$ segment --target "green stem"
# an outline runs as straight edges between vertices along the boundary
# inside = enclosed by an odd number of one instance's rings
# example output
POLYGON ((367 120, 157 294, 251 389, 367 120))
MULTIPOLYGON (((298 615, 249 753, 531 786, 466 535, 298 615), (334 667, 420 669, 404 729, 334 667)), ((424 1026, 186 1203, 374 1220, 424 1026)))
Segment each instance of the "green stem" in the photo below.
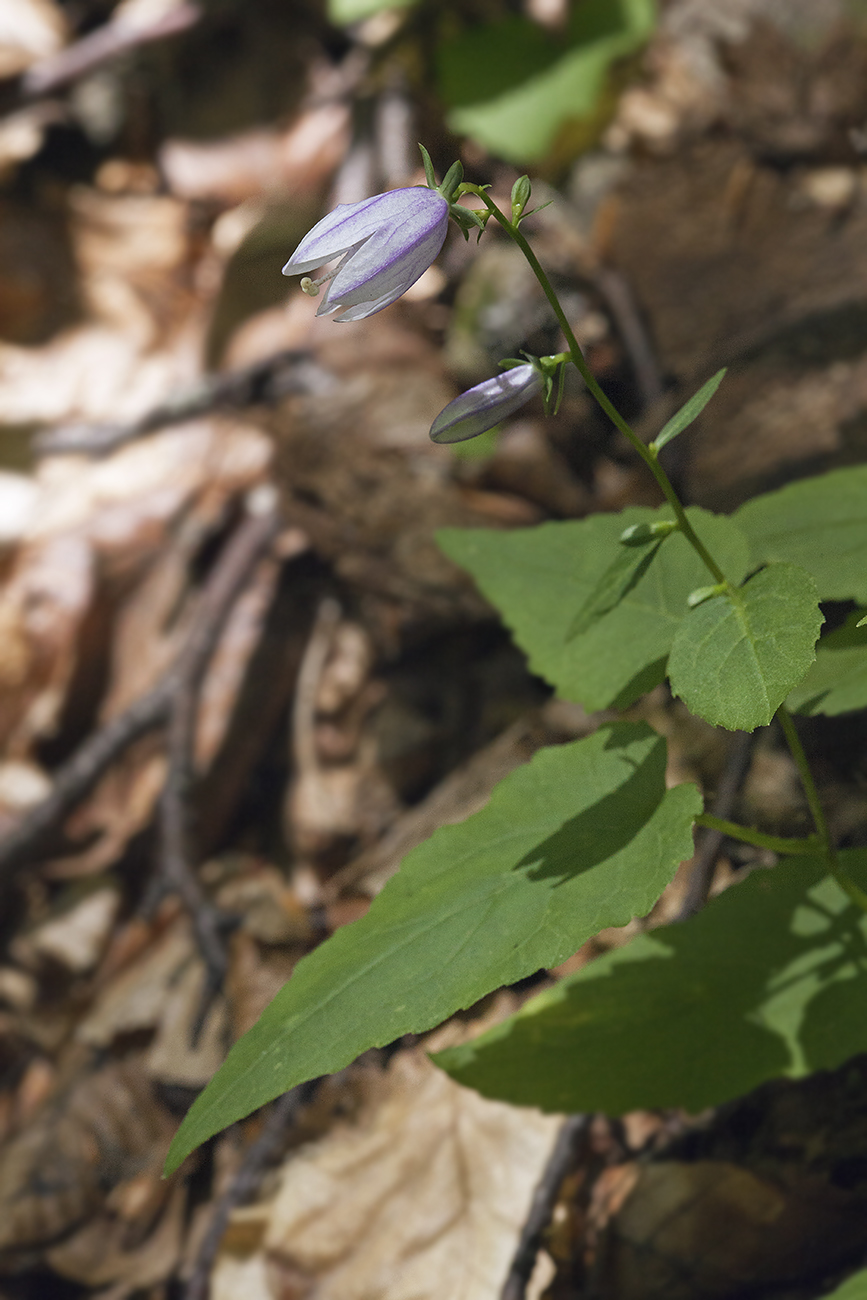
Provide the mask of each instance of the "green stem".
POLYGON ((570 357, 592 395, 615 426, 630 442, 652 473, 676 517, 679 528, 698 554, 717 582, 730 586, 724 574, 696 533, 689 520, 672 484, 653 451, 646 447, 610 401, 592 374, 556 293, 532 248, 520 230, 496 205, 481 187, 464 184, 461 188, 464 193, 472 193, 483 200, 492 215, 521 250, 554 311, 568 345, 570 357))
POLYGON ((810 855, 822 850, 823 846, 817 835, 804 838, 787 838, 770 835, 709 814, 701 814, 695 818, 696 824, 722 833, 731 838, 759 848, 765 848, 781 855, 810 855))
POLYGON ((822 849, 833 869, 835 865, 835 851, 831 839, 827 822, 811 770, 793 720, 785 705, 781 705, 777 712, 787 743, 798 770, 822 849))
POLYGON ((867 913, 867 895, 839 865, 836 852, 811 770, 793 720, 785 706, 781 705, 776 712, 791 753, 797 767, 827 864, 829 872, 849 898, 862 912, 867 913))

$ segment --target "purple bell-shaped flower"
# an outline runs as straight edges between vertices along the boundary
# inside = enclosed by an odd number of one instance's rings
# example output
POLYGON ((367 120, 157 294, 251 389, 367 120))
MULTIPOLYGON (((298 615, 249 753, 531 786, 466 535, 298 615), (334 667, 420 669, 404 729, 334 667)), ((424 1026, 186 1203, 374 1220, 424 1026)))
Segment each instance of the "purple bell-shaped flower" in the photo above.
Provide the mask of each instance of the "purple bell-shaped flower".
POLYGON ((434 261, 444 242, 450 211, 449 203, 435 190, 424 187, 409 187, 378 195, 352 204, 341 204, 315 225, 298 246, 282 270, 284 275, 302 274, 301 288, 314 295, 326 281, 329 286, 316 315, 340 310, 339 321, 358 321, 374 314, 398 299, 434 261), (337 258, 342 258, 335 270, 315 282, 306 274, 337 258))

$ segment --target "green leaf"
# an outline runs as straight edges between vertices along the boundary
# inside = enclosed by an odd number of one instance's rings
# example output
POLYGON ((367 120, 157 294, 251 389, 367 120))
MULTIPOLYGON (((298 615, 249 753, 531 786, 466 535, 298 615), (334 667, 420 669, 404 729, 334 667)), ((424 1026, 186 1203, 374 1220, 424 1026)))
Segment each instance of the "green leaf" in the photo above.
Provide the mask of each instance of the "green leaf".
MULTIPOLYGON (((625 526, 664 520, 671 514, 665 506, 657 510, 631 508, 619 514, 599 514, 582 521, 557 522, 511 532, 447 529, 436 534, 444 553, 471 572, 484 595, 496 606, 529 660, 530 669, 546 679, 562 698, 573 700, 594 711, 615 704, 623 708, 664 679, 665 663, 676 631, 687 611, 687 596, 710 576, 682 534, 672 534, 650 568, 611 611, 575 640, 567 640, 576 610, 581 609, 611 564, 625 526)), ((686 513, 699 534, 734 583, 740 581, 748 569, 747 541, 729 519, 692 508, 686 513)))
POLYGON ((607 74, 613 62, 639 49, 653 30, 656 18, 654 0, 586 0, 573 7, 566 33, 558 38, 524 17, 515 16, 491 23, 476 23, 442 46, 437 60, 440 92, 451 110, 446 120, 453 131, 471 136, 492 152, 517 164, 536 160, 546 155, 564 121, 591 119, 605 90, 607 74))
POLYGON ((822 1300, 867 1300, 867 1270, 861 1270, 848 1278, 837 1288, 831 1293, 822 1298, 822 1300))
POLYGON ((788 561, 798 564, 814 577, 822 600, 855 600, 867 605, 867 465, 835 470, 824 475, 791 484, 777 491, 754 498, 735 513, 734 519, 750 540, 754 566, 771 561, 788 561))
POLYGON ((726 374, 727 368, 723 368, 704 384, 700 390, 666 423, 651 445, 658 451, 687 428, 700 414, 716 392, 726 374))
MULTIPOLYGON (((818 859, 802 858, 771 870, 757 869, 689 921, 659 929, 609 953, 526 1004, 518 1014, 471 1043, 435 1055, 434 1060, 457 1080, 491 1097, 554 1111, 602 1111, 615 1115, 639 1108, 680 1107, 695 1112, 742 1094, 774 1076, 798 1077, 815 1070, 835 1068, 867 1047, 867 965, 864 961, 867 917, 852 905, 818 859)), ((857 849, 841 854, 841 866, 863 881, 867 878, 867 852, 857 849)))
POLYGON ((173 1143, 167 1166, 170 1170, 206 1138, 303 1080, 341 1069, 364 1050, 431 1027, 496 988, 561 961, 603 926, 621 925, 650 908, 682 859, 692 854, 691 823, 702 807, 700 795, 692 784, 665 791, 665 742, 645 725, 617 723, 573 744, 545 749, 498 785, 486 807, 462 824, 444 827, 411 854, 362 919, 343 928, 298 964, 294 974, 257 1023, 233 1048, 223 1066, 191 1109, 173 1143))
POLYGON ((416 4, 419 0, 328 0, 327 11, 329 21, 336 25, 347 25, 364 19, 384 10, 408 8, 416 4))
POLYGON ((425 173, 426 182, 429 188, 436 189, 437 184, 436 180, 436 176, 432 160, 428 151, 424 145, 419 143, 418 147, 422 156, 422 160, 425 173))
POLYGON ((787 703, 791 710, 806 715, 824 714, 830 716, 867 707, 867 627, 859 627, 864 611, 856 610, 847 620, 846 624, 820 639, 816 653, 816 660, 801 683, 792 692, 787 703))
POLYGON ((664 539, 658 539, 648 547, 622 546, 609 567, 603 573, 570 626, 567 635, 568 641, 585 632, 600 618, 612 610, 647 572, 664 539))
POLYGON ((714 725, 747 732, 768 724, 791 690, 800 683, 815 658, 815 644, 823 621, 814 580, 802 569, 790 564, 774 564, 755 575, 733 595, 716 596, 693 608, 680 625, 673 642, 668 668, 672 690, 685 702, 689 710, 714 725))

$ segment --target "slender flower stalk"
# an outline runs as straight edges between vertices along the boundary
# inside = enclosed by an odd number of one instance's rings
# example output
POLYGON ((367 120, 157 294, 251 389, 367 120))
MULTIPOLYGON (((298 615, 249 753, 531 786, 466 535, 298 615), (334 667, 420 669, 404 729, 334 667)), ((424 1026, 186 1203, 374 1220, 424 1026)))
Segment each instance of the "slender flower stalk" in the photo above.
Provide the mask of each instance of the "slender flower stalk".
POLYGON ((339 321, 359 321, 378 312, 404 294, 434 262, 444 242, 449 216, 449 203, 438 191, 424 187, 407 187, 355 203, 338 205, 305 236, 283 268, 283 275, 302 275, 301 289, 315 297, 323 283, 329 285, 316 316, 340 310, 339 321), (311 280, 308 273, 339 258, 337 268, 316 280, 311 280))
POLYGON ((541 369, 530 362, 513 367, 469 389, 447 405, 436 418, 430 430, 431 440, 439 444, 450 444, 468 440, 492 428, 502 420, 511 415, 544 388, 545 377, 541 369))
POLYGON ((675 513, 680 529, 718 583, 724 583, 727 591, 733 591, 724 574, 695 532, 669 479, 654 453, 644 445, 602 390, 591 371, 555 291, 531 247, 519 227, 524 214, 522 209, 518 212, 516 220, 510 220, 497 206, 487 194, 485 188, 463 182, 456 192, 458 197, 464 194, 472 194, 484 201, 488 216, 493 217, 520 249, 531 268, 554 311, 568 345, 570 358, 596 401, 618 429, 631 443, 650 470, 675 513))

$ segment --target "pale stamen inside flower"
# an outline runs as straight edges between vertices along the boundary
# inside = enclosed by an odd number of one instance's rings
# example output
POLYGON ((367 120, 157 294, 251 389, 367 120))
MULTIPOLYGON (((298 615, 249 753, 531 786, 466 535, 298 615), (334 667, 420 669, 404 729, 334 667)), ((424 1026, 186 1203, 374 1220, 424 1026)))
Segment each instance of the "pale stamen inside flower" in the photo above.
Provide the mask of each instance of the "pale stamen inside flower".
POLYGON ((308 276, 301 277, 300 286, 301 291, 309 296, 314 297, 318 296, 319 292, 321 286, 334 278, 340 268, 338 266, 317 279, 313 279, 308 276))

